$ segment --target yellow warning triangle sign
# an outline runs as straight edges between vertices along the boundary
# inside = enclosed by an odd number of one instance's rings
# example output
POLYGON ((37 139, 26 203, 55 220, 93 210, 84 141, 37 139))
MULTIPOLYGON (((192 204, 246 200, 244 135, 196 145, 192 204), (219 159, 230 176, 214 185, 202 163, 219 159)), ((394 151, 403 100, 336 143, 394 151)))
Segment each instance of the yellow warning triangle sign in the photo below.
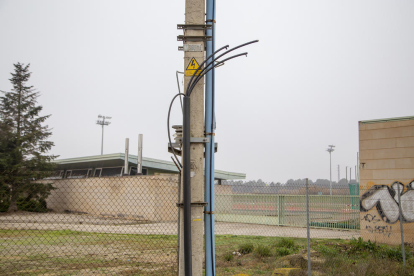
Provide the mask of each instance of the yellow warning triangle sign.
POLYGON ((194 57, 190 60, 190 61, 185 71, 185 75, 187 76, 191 76, 197 71, 196 75, 199 75, 201 71, 201 70, 196 71, 199 67, 199 65, 194 57))

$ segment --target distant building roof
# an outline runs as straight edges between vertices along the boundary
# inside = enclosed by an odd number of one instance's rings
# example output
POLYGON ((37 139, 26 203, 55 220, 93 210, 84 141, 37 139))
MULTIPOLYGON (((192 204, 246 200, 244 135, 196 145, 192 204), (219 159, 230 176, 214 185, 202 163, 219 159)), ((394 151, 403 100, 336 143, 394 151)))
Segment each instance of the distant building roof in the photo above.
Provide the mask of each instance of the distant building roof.
MULTIPOLYGON (((123 166, 125 158, 125 153, 116 153, 114 154, 109 154, 89 156, 54 160, 58 167, 62 169, 82 169, 89 168, 112 167, 123 166)), ((178 173, 178 169, 172 161, 168 161, 144 157, 143 158, 143 168, 151 169, 157 171, 171 173, 178 173)), ((245 179, 247 175, 243 173, 227 172, 228 171, 215 170, 215 179, 229 180, 234 179, 245 179)), ((137 164, 137 156, 130 154, 128 160, 132 166, 137 164)))
POLYGON ((382 119, 368 120, 360 121, 361 124, 366 124, 379 123, 388 122, 397 121, 414 120, 414 116, 405 116, 407 117, 403 117, 387 118, 382 119))

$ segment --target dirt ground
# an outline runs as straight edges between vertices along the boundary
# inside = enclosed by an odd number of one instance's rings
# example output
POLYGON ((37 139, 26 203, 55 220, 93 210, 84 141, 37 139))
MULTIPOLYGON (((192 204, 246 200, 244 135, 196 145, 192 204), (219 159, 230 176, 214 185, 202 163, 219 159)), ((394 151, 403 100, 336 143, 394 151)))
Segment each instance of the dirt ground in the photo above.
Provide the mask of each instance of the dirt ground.
MULTIPOLYGON (((33 230, 68 230, 86 232, 124 234, 154 234, 173 235, 177 234, 177 222, 171 222, 152 223, 145 221, 125 218, 98 216, 93 216, 86 214, 80 214, 40 213, 19 212, 11 214, 0 214, 0 229, 33 230)), ((215 222, 215 231, 216 235, 228 234, 237 235, 268 236, 306 238, 306 228, 278 226, 274 226, 255 224, 239 223, 215 222)), ((321 229, 311 228, 310 232, 311 238, 324 238, 331 239, 335 238, 346 239, 359 238, 359 231, 321 229)))
MULTIPOLYGON (((109 216, 94 216, 86 214, 74 214, 17 212, 10 214, 0 214, 0 275, 106 275, 175 275, 177 256, 177 240, 175 236, 177 232, 177 222, 151 223, 143 220, 109 216)), ((291 237, 306 238, 306 228, 285 227, 240 223, 216 222, 216 228, 217 242, 231 238, 245 240, 241 235, 256 236, 249 238, 266 239, 274 239, 278 237, 291 237)), ((322 229, 311 229, 311 238, 342 239, 359 238, 359 232, 322 229)))

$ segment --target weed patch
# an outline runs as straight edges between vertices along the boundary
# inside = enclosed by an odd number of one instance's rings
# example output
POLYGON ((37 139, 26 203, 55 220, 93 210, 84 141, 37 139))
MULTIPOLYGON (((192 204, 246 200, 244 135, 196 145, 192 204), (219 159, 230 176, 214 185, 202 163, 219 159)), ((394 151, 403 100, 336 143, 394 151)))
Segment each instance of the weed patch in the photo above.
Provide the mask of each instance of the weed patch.
POLYGON ((232 252, 227 252, 229 253, 224 254, 224 256, 223 256, 225 261, 229 262, 233 260, 234 256, 232 252))
POLYGON ((282 257, 285 256, 292 254, 293 254, 293 250, 288 248, 282 247, 277 247, 275 250, 275 255, 278 256, 282 257))
MULTIPOLYGON (((72 275, 87 275, 91 272, 95 272, 99 275, 161 275, 165 276, 176 275, 176 257, 177 235, 145 235, 93 233, 63 230, 59 231, 31 230, 0 230, 0 243, 3 248, 0 258, 0 275, 37 275, 41 274, 72 275)), ((321 262, 312 267, 312 274, 317 275, 359 275, 364 276, 373 275, 392 275, 405 276, 414 275, 414 266, 413 247, 406 245, 407 268, 403 268, 401 247, 397 246, 382 245, 360 239, 350 241, 335 239, 313 239, 311 245, 313 258, 321 262)), ((276 267, 291 267, 294 257, 301 258, 299 264, 305 262, 302 255, 288 256, 296 253, 301 249, 306 247, 306 239, 293 238, 240 236, 230 235, 216 235, 216 275, 230 276, 239 274, 258 275, 266 275, 270 276, 276 267)), ((307 275, 307 270, 302 265, 298 265, 301 269, 294 275, 307 275)))
POLYGON ((277 247, 292 248, 296 247, 295 246, 295 241, 291 238, 281 238, 276 244, 277 247))
POLYGON ((242 254, 248 254, 252 252, 253 252, 254 248, 254 247, 253 243, 246 243, 241 245, 240 244, 238 251, 239 252, 242 254))
POLYGON ((256 248, 256 252, 257 256, 262 257, 267 257, 271 256, 271 250, 269 246, 261 245, 260 245, 256 248))

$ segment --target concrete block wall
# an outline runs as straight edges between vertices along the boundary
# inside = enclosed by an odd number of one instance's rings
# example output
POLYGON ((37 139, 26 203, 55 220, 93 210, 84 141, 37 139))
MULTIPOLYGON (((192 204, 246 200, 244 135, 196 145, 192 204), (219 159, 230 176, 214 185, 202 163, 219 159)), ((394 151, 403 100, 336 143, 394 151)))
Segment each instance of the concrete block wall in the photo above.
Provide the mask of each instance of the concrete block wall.
POLYGON ((114 217, 123 217, 131 219, 146 221, 177 221, 177 209, 176 204, 178 200, 178 176, 125 176, 123 177, 109 177, 53 180, 53 186, 57 188, 47 199, 48 208, 56 212, 75 212, 114 217))
POLYGON ((400 120, 394 120, 379 122, 359 122, 360 185, 361 207, 361 236, 364 240, 368 240, 391 244, 401 244, 399 213, 398 188, 400 186, 401 203, 403 219, 404 242, 414 243, 414 129, 414 119, 406 119, 400 120))

